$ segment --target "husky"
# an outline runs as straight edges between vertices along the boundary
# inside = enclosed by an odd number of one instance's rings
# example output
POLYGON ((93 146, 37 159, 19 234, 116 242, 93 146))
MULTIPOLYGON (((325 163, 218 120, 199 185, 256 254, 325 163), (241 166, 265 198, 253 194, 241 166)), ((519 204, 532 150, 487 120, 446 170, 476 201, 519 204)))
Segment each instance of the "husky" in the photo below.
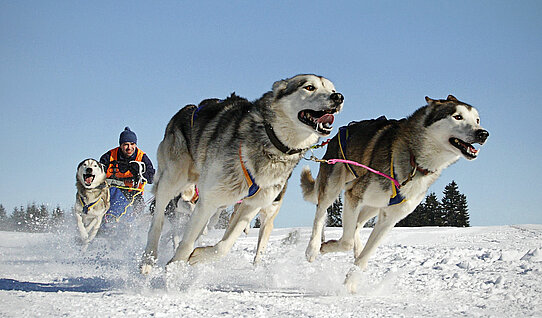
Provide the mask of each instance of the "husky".
POLYGON ((199 189, 199 197, 173 258, 167 263, 184 262, 194 264, 220 258, 226 254, 245 227, 260 210, 270 208, 279 196, 289 176, 306 151, 322 137, 329 136, 336 113, 342 109, 344 98, 342 94, 337 92, 332 82, 321 76, 303 74, 273 83, 272 90, 253 102, 233 94, 225 100, 209 99, 203 101, 198 105, 186 105, 168 123, 164 137, 158 148, 158 179, 152 188, 157 202, 140 268, 143 274, 150 273, 157 257, 157 249, 163 223, 165 207, 175 195, 196 185, 199 189), (235 204, 243 198, 221 241, 213 246, 194 248, 195 241, 217 209, 235 204))
POLYGON ((104 216, 110 207, 110 196, 109 187, 106 181, 106 174, 105 167, 95 159, 85 159, 77 166, 76 179, 76 186, 77 192, 76 197, 76 201, 74 210, 77 226, 83 246, 83 251, 87 248, 89 243, 94 239, 101 225, 104 216))
POLYGON ((339 133, 328 144, 324 159, 345 159, 359 163, 381 172, 398 181, 397 185, 392 181, 352 164, 342 163, 333 165, 321 163, 316 181, 312 177, 309 167, 304 167, 301 174, 301 185, 304 199, 317 205, 316 213, 311 236, 306 252, 306 257, 309 262, 313 262, 319 253, 354 250, 355 262, 345 281, 346 288, 352 293, 356 292, 357 278, 367 266, 368 260, 384 237, 396 223, 412 212, 424 197, 429 187, 440 175, 444 169, 462 157, 468 160, 475 160, 480 152, 472 144, 484 144, 489 135, 488 131, 481 127, 478 111, 470 105, 458 100, 450 94, 446 100, 436 100, 426 97, 427 105, 418 109, 406 119, 398 120, 388 120, 384 117, 374 120, 355 122, 339 129, 339 133), (345 191, 344 210, 342 215, 343 233, 339 240, 332 240, 322 243, 320 239, 327 209, 343 189, 345 191), (364 248, 360 239, 359 232, 366 222, 377 215, 377 222, 364 248))

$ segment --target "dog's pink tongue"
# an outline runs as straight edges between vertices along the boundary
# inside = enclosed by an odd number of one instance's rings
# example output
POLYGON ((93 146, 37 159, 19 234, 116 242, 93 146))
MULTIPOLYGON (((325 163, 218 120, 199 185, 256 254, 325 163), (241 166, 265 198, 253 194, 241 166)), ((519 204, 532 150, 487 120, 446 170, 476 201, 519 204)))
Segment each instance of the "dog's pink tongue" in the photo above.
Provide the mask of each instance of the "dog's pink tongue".
POLYGON ((91 184, 93 180, 93 177, 87 177, 86 179, 85 177, 85 181, 87 184, 91 184))
POLYGON ((330 114, 326 114, 317 119, 317 123, 325 123, 332 124, 334 120, 334 115, 330 114))

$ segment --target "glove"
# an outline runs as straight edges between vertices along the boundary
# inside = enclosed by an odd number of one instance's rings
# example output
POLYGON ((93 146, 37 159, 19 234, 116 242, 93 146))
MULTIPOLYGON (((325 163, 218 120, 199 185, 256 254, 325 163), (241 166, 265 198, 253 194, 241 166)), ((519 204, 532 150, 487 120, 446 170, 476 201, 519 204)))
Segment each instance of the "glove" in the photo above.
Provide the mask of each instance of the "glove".
POLYGON ((136 180, 141 181, 141 180, 146 182, 146 180, 143 176, 146 170, 146 166, 145 163, 137 161, 131 161, 129 164, 129 169, 136 179, 136 180))

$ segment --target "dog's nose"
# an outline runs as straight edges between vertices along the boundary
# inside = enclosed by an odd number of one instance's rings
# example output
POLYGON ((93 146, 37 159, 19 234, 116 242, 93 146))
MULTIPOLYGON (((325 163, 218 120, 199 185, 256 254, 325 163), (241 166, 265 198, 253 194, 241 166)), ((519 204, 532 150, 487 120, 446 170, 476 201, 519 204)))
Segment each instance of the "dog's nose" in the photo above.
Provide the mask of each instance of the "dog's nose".
POLYGON ((92 168, 86 168, 86 172, 87 174, 91 174, 93 172, 92 168))
POLYGON ((479 142, 484 143, 489 136, 489 132, 488 131, 483 129, 480 129, 476 131, 476 137, 479 142))
POLYGON ((344 100, 344 96, 340 93, 333 93, 330 95, 330 99, 336 104, 341 104, 344 100))

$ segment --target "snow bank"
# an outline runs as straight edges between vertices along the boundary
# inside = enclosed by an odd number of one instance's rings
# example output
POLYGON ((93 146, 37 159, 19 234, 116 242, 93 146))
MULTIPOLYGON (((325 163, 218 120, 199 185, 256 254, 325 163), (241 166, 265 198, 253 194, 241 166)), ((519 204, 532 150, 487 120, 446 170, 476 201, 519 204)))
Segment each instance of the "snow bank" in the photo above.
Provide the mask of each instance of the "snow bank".
MULTIPOLYGON (((352 253, 326 254, 310 264, 304 260, 304 253, 310 234, 309 228, 276 229, 273 233, 263 263, 256 268, 251 265, 258 233, 256 229, 239 239, 228 256, 218 262, 193 267, 181 266, 167 273, 162 268, 173 253, 172 243, 162 238, 158 267, 148 278, 138 274, 137 265, 145 244, 149 219, 144 219, 132 229, 125 229, 113 236, 99 236, 84 254, 79 251, 74 230, 69 226, 59 233, 34 234, 9 232, 0 232, 0 317, 34 317, 81 316, 90 317, 119 316, 140 317, 145 316, 168 317, 272 317, 281 316, 310 317, 351 316, 364 317, 387 316, 445 317, 464 316, 542 316, 542 225, 457 228, 395 228, 370 262, 367 271, 362 274, 357 295, 348 295, 341 284, 353 261, 352 253)), ((221 237, 222 231, 212 231, 200 241, 203 246, 214 243, 221 237)), ((338 238, 342 230, 327 228, 326 239, 338 238)), ((363 237, 368 237, 370 229, 363 229, 363 237)))

